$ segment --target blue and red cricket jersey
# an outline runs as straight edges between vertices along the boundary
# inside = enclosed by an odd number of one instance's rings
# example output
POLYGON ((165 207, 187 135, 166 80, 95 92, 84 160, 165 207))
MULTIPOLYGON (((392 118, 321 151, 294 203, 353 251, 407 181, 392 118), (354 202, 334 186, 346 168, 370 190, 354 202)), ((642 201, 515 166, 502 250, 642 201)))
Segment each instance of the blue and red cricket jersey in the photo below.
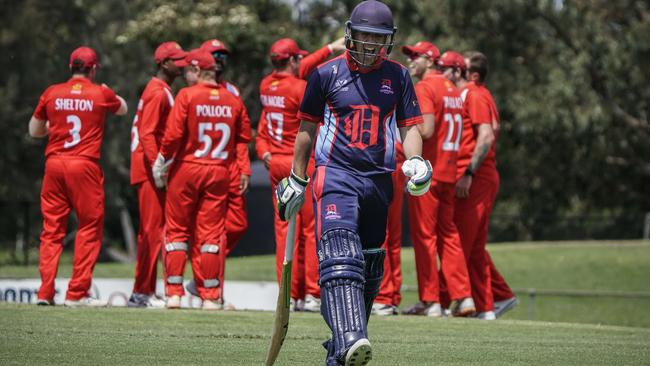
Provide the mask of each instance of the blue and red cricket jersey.
POLYGON ((391 173, 395 168, 396 122, 399 128, 421 123, 422 119, 414 88, 407 69, 398 63, 387 60, 368 72, 360 72, 358 68, 346 53, 323 64, 310 76, 298 116, 300 119, 316 123, 324 122, 319 131, 315 147, 316 166, 336 167, 363 176, 391 173))

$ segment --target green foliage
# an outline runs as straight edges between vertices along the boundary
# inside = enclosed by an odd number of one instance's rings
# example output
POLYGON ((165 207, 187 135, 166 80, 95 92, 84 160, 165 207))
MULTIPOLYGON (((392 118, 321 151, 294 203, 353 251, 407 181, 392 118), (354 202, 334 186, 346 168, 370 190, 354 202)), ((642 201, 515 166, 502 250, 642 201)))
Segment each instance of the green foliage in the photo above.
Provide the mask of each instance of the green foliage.
MULTIPOLYGON (((404 62, 399 46, 423 39, 434 41, 443 50, 480 50, 487 54, 491 68, 488 84, 498 103, 502 119, 498 157, 502 188, 494 216, 511 215, 521 220, 494 224, 491 239, 532 239, 555 238, 573 230, 562 217, 607 217, 609 221, 591 223, 586 236, 640 237, 642 216, 650 207, 647 183, 650 177, 650 125, 647 120, 650 107, 650 10, 646 1, 474 0, 401 1, 387 1, 393 10, 399 28, 394 58, 404 62)), ((266 55, 272 42, 281 37, 295 37, 304 49, 313 50, 342 35, 342 26, 357 0, 288 1, 256 0, 149 1, 29 0, 20 2, 3 0, 0 18, 0 66, 4 71, 0 76, 0 122, 3 132, 0 147, 0 201, 38 201, 43 162, 42 152, 45 142, 33 140, 26 135, 27 122, 41 92, 49 85, 66 79, 69 51, 84 43, 98 50, 103 66, 97 77, 127 99, 131 110, 127 118, 108 118, 102 164, 106 174, 108 207, 125 205, 135 214, 136 200, 128 182, 130 124, 140 92, 153 72, 152 50, 163 41, 176 40, 187 49, 199 46, 204 40, 216 37, 226 42, 232 52, 226 78, 239 86, 255 125, 260 108, 256 94, 260 78, 271 69, 266 55)), ((114 209, 108 208, 107 225, 110 231, 118 220, 114 209)))

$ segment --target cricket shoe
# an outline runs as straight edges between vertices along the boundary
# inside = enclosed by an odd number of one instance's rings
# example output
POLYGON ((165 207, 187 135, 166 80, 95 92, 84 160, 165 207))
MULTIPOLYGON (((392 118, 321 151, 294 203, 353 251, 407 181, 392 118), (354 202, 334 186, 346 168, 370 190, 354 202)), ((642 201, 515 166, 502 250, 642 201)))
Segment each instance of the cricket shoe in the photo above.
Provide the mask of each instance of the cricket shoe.
POLYGON ((215 311, 224 309, 223 300, 219 299, 220 300, 209 300, 205 299, 207 300, 203 300, 202 306, 202 310, 215 311))
POLYGON ((166 303, 166 308, 169 309, 180 309, 181 305, 181 297, 178 295, 172 295, 167 298, 166 303))
POLYGON ((36 305, 41 306, 54 306, 54 304, 53 300, 41 299, 37 299, 36 304, 36 305))
POLYGON ((420 301, 404 310, 402 313, 406 315, 420 315, 434 317, 442 317, 442 312, 440 304, 436 302, 428 302, 420 301))
POLYGON ((89 297, 84 297, 78 300, 65 300, 64 306, 69 307, 91 307, 95 308, 102 307, 107 307, 108 303, 106 301, 89 297))
POLYGON ((481 312, 477 313, 475 317, 478 319, 483 320, 496 320, 496 316, 494 311, 487 311, 485 312, 481 312))
POLYGON ((476 312, 476 308, 473 300, 470 296, 464 299, 452 301, 452 303, 450 306, 451 313, 453 317, 466 317, 474 315, 476 312))
POLYGON ((149 295, 143 294, 133 293, 130 297, 127 303, 127 307, 140 308, 161 309, 165 307, 166 303, 163 299, 159 298, 155 295, 149 295))
POLYGON ((397 315, 395 312, 395 307, 391 305, 387 304, 378 303, 374 303, 372 306, 371 313, 372 315, 383 316, 388 316, 397 315))
MULTIPOLYGON (((320 299, 315 297, 315 296, 308 294, 305 298, 304 303, 302 307, 302 310, 306 312, 314 312, 319 313, 321 309, 321 303, 320 299)), ((297 301, 300 302, 300 300, 297 301)))
POLYGON ((364 366, 368 364, 372 358, 372 352, 371 345, 368 339, 363 338, 356 341, 350 348, 347 352, 345 358, 345 366, 364 366))
POLYGON ((519 303, 517 298, 513 296, 513 297, 503 300, 494 302, 494 312, 496 317, 498 318, 510 310, 512 310, 519 303))

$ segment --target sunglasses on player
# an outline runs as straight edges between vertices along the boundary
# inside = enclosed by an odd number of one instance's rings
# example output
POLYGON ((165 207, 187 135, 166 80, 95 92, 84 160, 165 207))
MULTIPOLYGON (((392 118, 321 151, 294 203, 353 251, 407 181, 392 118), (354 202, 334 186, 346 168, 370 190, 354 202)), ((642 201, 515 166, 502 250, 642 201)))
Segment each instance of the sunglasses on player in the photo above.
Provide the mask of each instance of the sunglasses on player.
POLYGON ((217 60, 226 61, 228 57, 228 54, 220 52, 215 52, 212 54, 216 61, 217 60))

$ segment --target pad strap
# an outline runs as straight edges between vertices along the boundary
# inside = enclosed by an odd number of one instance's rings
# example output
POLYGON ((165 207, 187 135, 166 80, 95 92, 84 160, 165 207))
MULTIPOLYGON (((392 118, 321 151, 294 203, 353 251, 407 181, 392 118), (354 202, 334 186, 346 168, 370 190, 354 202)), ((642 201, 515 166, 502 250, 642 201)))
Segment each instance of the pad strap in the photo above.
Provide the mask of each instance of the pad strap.
POLYGON ((188 247, 187 243, 183 242, 170 242, 165 245, 165 249, 167 252, 178 251, 187 251, 188 247))
POLYGON ((218 245, 214 244, 202 244, 200 252, 203 253, 209 253, 216 254, 218 253, 220 249, 218 245))

